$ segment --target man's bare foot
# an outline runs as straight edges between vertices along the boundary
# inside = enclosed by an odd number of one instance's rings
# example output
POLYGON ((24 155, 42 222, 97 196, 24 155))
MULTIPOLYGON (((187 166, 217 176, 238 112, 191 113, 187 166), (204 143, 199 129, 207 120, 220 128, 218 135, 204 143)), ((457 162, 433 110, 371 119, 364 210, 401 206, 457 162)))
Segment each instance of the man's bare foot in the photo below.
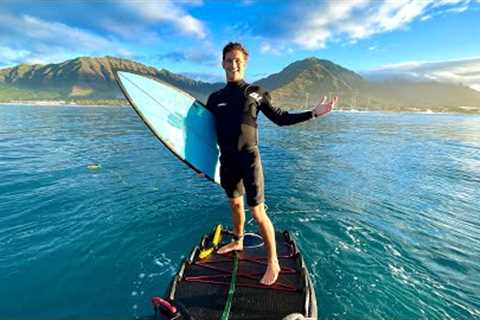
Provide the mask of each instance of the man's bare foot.
POLYGON ((280 272, 281 268, 277 260, 274 262, 269 262, 265 273, 260 281, 261 284, 269 286, 275 283, 277 279, 280 272))
POLYGON ((217 252, 219 254, 225 254, 232 251, 242 251, 243 249, 243 241, 233 241, 221 247, 217 252))

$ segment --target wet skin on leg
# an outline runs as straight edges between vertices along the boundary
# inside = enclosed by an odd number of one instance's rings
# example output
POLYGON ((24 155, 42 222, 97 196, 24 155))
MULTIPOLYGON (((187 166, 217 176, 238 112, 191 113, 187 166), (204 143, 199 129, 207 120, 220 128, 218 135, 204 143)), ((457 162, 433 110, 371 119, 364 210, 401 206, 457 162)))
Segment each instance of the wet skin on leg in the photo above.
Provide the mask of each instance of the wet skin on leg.
MULTIPOLYGON (((245 213, 243 201, 243 197, 230 198, 229 202, 232 212, 232 216, 234 231, 233 229, 235 235, 240 237, 243 236, 244 231, 245 217, 245 213)), ((217 252, 220 254, 225 254, 232 251, 239 251, 243 250, 243 238, 239 239, 241 240, 231 242, 220 248, 217 252)))
MULTIPOLYGON (((258 225, 262 236, 265 242, 265 247, 267 255, 267 268, 259 283, 266 285, 270 285, 274 284, 278 277, 280 270, 280 266, 278 260, 276 248, 275 233, 272 223, 265 211, 264 203, 262 203, 254 207, 251 207, 252 214, 258 225)), ((230 198, 230 204, 232 211, 233 222, 235 235, 242 236, 244 232, 245 214, 243 202, 243 197, 230 198)), ((239 251, 243 250, 243 239, 231 242, 222 247, 218 251, 219 254, 225 254, 232 251, 239 251)))
POLYGON ((278 260, 276 248, 275 233, 273 225, 270 219, 266 213, 265 208, 263 203, 262 203, 254 207, 251 207, 252 215, 256 221, 260 229, 260 231, 265 242, 267 257, 267 268, 265 273, 259 283, 266 285, 270 285, 274 284, 278 277, 281 268, 280 267, 278 260))

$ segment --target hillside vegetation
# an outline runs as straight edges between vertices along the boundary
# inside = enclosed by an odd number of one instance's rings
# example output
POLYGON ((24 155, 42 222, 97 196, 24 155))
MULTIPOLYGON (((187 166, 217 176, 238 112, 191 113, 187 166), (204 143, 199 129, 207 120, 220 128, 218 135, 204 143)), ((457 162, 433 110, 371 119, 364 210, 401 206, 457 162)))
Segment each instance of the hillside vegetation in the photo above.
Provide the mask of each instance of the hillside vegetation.
MULTIPOLYGON (((399 111, 429 111, 480 113, 480 93, 468 87, 449 83, 429 82, 417 82, 404 80, 368 81, 356 73, 332 62, 312 57, 292 63, 279 72, 259 80, 254 83, 264 87, 271 92, 274 103, 280 106, 292 109, 312 108, 324 95, 329 96, 336 95, 340 96, 339 109, 399 111)), ((117 69, 130 71, 155 77, 186 91, 204 103, 210 93, 224 87, 223 83, 209 83, 193 80, 164 69, 159 70, 134 61, 111 57, 81 57, 57 64, 37 65, 24 64, 0 70, 0 102, 19 100, 58 100, 83 104, 98 104, 99 102, 118 105, 119 101, 125 103, 124 98, 115 81, 113 71, 117 69)))

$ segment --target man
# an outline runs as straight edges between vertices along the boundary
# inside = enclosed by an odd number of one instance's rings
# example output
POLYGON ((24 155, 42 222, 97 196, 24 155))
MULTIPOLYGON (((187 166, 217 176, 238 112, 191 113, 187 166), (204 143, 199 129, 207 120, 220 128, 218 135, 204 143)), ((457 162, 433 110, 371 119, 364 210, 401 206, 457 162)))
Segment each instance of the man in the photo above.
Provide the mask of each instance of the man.
POLYGON ((289 113, 271 105, 269 93, 261 87, 250 85, 244 81, 244 72, 248 57, 248 51, 239 43, 230 42, 224 47, 222 65, 226 75, 227 85, 222 89, 211 94, 208 99, 207 108, 215 115, 218 144, 220 149, 220 174, 221 184, 227 194, 232 212, 233 222, 234 241, 220 248, 217 253, 222 254, 243 249, 243 240, 245 217, 243 198, 244 191, 246 191, 247 203, 264 239, 268 261, 266 272, 259 282, 265 285, 272 285, 277 280, 280 269, 276 249, 274 228, 264 209, 264 179, 257 138, 257 116, 260 110, 272 121, 278 125, 290 125, 308 120, 330 112, 337 102, 337 96, 326 104, 326 98, 316 107, 311 111, 299 113, 289 113))

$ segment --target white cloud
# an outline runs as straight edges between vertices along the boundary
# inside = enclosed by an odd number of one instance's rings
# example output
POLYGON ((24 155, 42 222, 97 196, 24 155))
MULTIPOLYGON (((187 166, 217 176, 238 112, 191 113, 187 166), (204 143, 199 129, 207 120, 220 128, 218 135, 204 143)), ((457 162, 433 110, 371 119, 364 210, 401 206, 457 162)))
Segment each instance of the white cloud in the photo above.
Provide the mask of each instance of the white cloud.
MULTIPOLYGON (((186 13, 178 4, 170 0, 162 0, 160 1, 122 1, 122 5, 126 6, 145 19, 151 22, 166 22, 172 25, 182 33, 195 36, 200 39, 204 39, 206 37, 207 33, 205 26, 201 21, 186 13)), ((193 2, 193 4, 200 4, 198 2, 193 2)))
POLYGON ((0 46, 2 49, 0 53, 0 59, 2 66, 19 64, 20 63, 44 63, 59 62, 74 56, 105 54, 105 53, 123 56, 129 56, 129 51, 123 48, 114 41, 108 38, 100 36, 83 29, 72 27, 62 23, 56 22, 49 22, 29 15, 17 16, 5 14, 0 14, 0 46))
POLYGON ((396 1, 386 2, 380 6, 376 14, 366 20, 370 32, 366 32, 365 36, 375 33, 394 30, 399 28, 411 22, 416 17, 422 14, 424 10, 428 5, 428 1, 408 0, 400 1, 396 1))
POLYGON ((412 22, 418 19, 423 21, 427 20, 440 13, 458 13, 466 11, 471 0, 382 0, 354 0, 348 1, 328 0, 316 4, 295 2, 285 16, 272 22, 274 24, 282 20, 276 27, 282 31, 275 38, 271 39, 271 43, 280 42, 292 42, 305 49, 315 49, 324 48, 329 41, 337 41, 342 38, 354 43, 361 39, 377 34, 405 28, 412 22))
POLYGON ((208 33, 202 22, 188 14, 184 8, 188 6, 202 6, 203 0, 145 0, 139 1, 133 0, 119 0, 109 3, 93 4, 87 1, 72 4, 64 3, 54 7, 59 11, 52 22, 52 15, 46 14, 42 6, 19 10, 12 5, 0 11, 0 47, 9 48, 0 53, 0 66, 43 61, 49 63, 82 55, 114 55, 122 57, 132 57, 133 55, 126 46, 133 43, 136 49, 149 48, 168 39, 175 38, 181 33, 204 41, 208 33))
POLYGON ((0 46, 0 68, 14 67, 19 64, 41 64, 56 63, 64 61, 71 58, 73 53, 62 50, 62 48, 51 47, 47 48, 35 48, 33 51, 12 48, 7 46, 0 46))
POLYGON ((464 7, 453 8, 446 10, 447 12, 460 13, 465 12, 470 7, 466 6, 462 6, 464 7))
POLYGON ((4 62, 7 61, 15 61, 24 59, 29 56, 30 52, 26 50, 15 50, 9 47, 5 46, 0 46, 0 61, 4 62))
POLYGON ((390 64, 384 65, 378 68, 376 68, 370 71, 381 72, 390 70, 401 71, 407 71, 422 65, 426 63, 423 61, 406 61, 404 62, 394 64, 390 64))
POLYGON ((136 43, 151 45, 160 41, 160 38, 158 34, 152 31, 146 29, 144 25, 130 23, 128 24, 116 20, 111 18, 105 18, 99 24, 108 32, 115 34, 128 41, 133 41, 136 43))
POLYGON ((480 84, 473 84, 475 85, 471 85, 470 87, 475 90, 480 91, 480 84))
POLYGON ((105 38, 77 28, 73 28, 62 23, 54 22, 49 22, 30 16, 26 15, 16 20, 17 26, 22 29, 25 36, 34 40, 42 41, 45 44, 53 43, 58 44, 62 42, 68 45, 73 45, 92 50, 103 48, 107 48, 112 46, 112 42, 105 38))
POLYGON ((286 47, 282 45, 276 45, 274 46, 269 43, 262 43, 260 47, 260 49, 261 53, 268 54, 280 55, 287 54, 291 54, 294 52, 292 48, 286 47))
POLYGON ((436 62, 428 62, 412 61, 391 65, 386 65, 366 73, 372 76, 383 75, 384 78, 387 75, 403 75, 420 79, 429 79, 442 82, 460 83, 468 86, 476 90, 480 91, 480 57, 474 57, 465 59, 436 62))
POLYGON ((435 7, 447 5, 465 4, 469 3, 471 1, 469 0, 437 0, 434 5, 435 7))
POLYGON ((93 50, 119 47, 109 39, 78 28, 71 27, 65 24, 57 22, 49 22, 32 16, 26 15, 18 17, 10 15, 0 15, 0 42, 4 42, 8 41, 11 43, 26 42, 32 45, 39 42, 43 45, 53 45, 63 47, 74 47, 93 50))
POLYGON ((134 46, 137 52, 163 43, 172 39, 178 39, 182 34, 202 40, 202 44, 209 41, 206 38, 208 33, 203 23, 189 14, 186 10, 188 6, 203 6, 203 0, 145 0, 139 1, 119 0, 112 3, 93 4, 82 1, 78 4, 59 4, 59 12, 52 21, 52 16, 39 9, 23 10, 18 10, 13 5, 0 11, 0 67, 15 65, 21 63, 53 63, 79 56, 89 56, 112 55, 129 58, 134 56, 129 50, 130 46, 134 46), (26 13, 19 15, 18 11, 26 13))
MULTIPOLYGON (((349 19, 354 11, 363 8, 368 4, 369 0, 355 0, 350 2, 342 1, 330 1, 323 7, 306 7, 294 12, 300 17, 294 17, 295 23, 292 23, 292 38, 293 42, 307 49, 312 49, 323 48, 330 37, 335 33, 336 25, 339 22, 347 23, 349 19)), ((350 24, 351 31, 360 33, 364 31, 362 25, 354 25, 350 24)))

